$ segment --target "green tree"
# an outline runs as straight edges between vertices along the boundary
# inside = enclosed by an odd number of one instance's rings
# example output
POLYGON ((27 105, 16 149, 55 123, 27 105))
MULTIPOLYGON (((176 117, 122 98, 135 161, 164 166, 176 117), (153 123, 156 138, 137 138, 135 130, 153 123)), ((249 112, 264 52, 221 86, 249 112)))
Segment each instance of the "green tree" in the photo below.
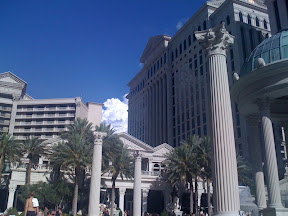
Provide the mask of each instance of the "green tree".
MULTIPOLYGON (((193 161, 193 167, 191 167, 194 181, 195 183, 195 194, 194 192, 195 198, 195 202, 196 206, 195 210, 195 214, 198 215, 198 179, 201 175, 202 170, 201 163, 201 155, 199 154, 200 146, 202 142, 202 139, 197 135, 193 135, 189 137, 188 138, 188 139, 181 142, 182 145, 186 145, 189 149, 190 156, 192 161, 193 161)), ((190 198, 194 196, 190 195, 190 198)))
POLYGON ((26 158, 29 160, 26 173, 26 183, 29 184, 30 184, 31 178, 31 174, 32 166, 39 163, 39 157, 42 156, 46 155, 46 151, 47 151, 45 144, 44 145, 43 141, 36 137, 32 137, 31 139, 30 137, 26 139, 23 144, 23 153, 27 155, 26 158))
POLYGON ((247 186, 253 187, 253 177, 252 170, 249 165, 247 161, 243 157, 238 154, 237 153, 236 160, 237 158, 237 163, 238 179, 239 183, 241 183, 247 186))
POLYGON ((166 160, 164 161, 165 167, 165 171, 163 175, 166 180, 173 188, 178 186, 176 185, 180 183, 184 185, 187 183, 191 184, 190 185, 190 214, 193 214, 193 208, 194 204, 193 199, 194 188, 193 186, 194 170, 193 165, 194 167, 194 161, 191 149, 187 144, 185 144, 175 148, 172 152, 166 155, 166 160))
POLYGON ((5 163, 5 161, 15 162, 16 161, 20 161, 20 159, 22 156, 22 147, 21 143, 16 141, 12 135, 7 133, 1 133, 0 136, 0 182, 2 177, 2 173, 5 163))
POLYGON ((43 208, 46 206, 49 208, 54 209, 58 206, 63 204, 64 201, 67 202, 73 197, 73 192, 72 185, 67 183, 66 181, 61 181, 56 184, 54 184, 43 182, 39 182, 35 184, 31 184, 29 185, 27 184, 20 187, 20 192, 18 196, 21 201, 25 204, 26 199, 29 198, 29 195, 32 190, 35 194, 35 198, 36 196, 39 200, 40 207, 43 208))
POLYGON ((198 152, 197 150, 200 166, 201 167, 202 167, 201 171, 201 175, 202 179, 206 179, 207 189, 208 215, 210 216, 212 215, 211 202, 211 191, 210 186, 212 178, 212 168, 211 170, 212 164, 212 154, 211 149, 210 138, 206 136, 207 137, 203 137, 201 143, 198 148, 198 152))
POLYGON ((111 176, 112 186, 111 209, 111 215, 113 215, 114 206, 115 200, 115 184, 119 175, 123 180, 125 176, 125 178, 130 179, 133 177, 133 159, 128 150, 124 145, 117 134, 115 134, 115 130, 109 125, 102 123, 98 128, 96 125, 96 131, 106 132, 104 133, 108 134, 104 137, 103 142, 103 173, 109 173, 111 176))
POLYGON ((73 216, 77 215, 78 190, 79 188, 79 177, 81 173, 81 170, 85 170, 85 168, 91 165, 93 150, 94 137, 92 129, 92 124, 85 119, 77 118, 73 123, 73 124, 68 126, 68 131, 63 132, 61 137, 64 141, 61 142, 53 147, 52 152, 50 156, 51 161, 54 165, 53 166, 57 169, 62 168, 60 169, 68 170, 72 171, 74 175, 74 188, 72 208, 73 216))

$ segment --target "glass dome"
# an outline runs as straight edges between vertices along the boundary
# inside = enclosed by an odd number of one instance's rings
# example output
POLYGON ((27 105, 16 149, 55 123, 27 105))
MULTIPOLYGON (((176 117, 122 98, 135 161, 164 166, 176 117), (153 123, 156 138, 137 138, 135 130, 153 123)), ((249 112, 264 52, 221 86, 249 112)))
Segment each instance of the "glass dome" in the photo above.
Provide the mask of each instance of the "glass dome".
POLYGON ((258 58, 263 58, 266 64, 270 64, 280 60, 287 59, 288 59, 288 30, 287 30, 280 32, 273 36, 262 41, 253 51, 250 56, 245 62, 241 70, 240 75, 244 75, 256 69, 257 69, 258 64, 257 62, 258 58))

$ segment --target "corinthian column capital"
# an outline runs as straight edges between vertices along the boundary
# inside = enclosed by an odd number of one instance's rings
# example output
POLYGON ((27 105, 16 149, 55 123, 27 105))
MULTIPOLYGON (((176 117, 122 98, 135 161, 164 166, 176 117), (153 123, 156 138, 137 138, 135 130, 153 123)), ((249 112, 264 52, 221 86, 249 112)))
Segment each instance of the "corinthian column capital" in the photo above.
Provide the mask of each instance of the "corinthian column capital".
POLYGON ((225 28, 225 24, 223 21, 221 24, 213 28, 207 30, 201 31, 196 31, 195 34, 196 38, 198 39, 203 48, 207 51, 209 56, 210 55, 219 54, 226 55, 226 51, 234 42, 234 36, 230 35, 228 31, 225 28))
POLYGON ((103 138, 107 135, 105 132, 101 132, 95 131, 94 133, 95 141, 94 139, 94 144, 96 144, 100 142, 102 143, 103 138))

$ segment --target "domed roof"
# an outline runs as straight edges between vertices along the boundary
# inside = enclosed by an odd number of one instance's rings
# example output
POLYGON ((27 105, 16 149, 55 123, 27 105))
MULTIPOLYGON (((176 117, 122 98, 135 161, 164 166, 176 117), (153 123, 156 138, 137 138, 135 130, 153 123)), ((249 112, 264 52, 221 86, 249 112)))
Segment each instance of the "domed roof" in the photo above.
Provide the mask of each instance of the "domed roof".
POLYGON ((272 64, 273 63, 281 60, 288 59, 288 30, 284 30, 271 37, 266 39, 254 49, 250 56, 246 61, 243 66, 240 73, 242 76, 258 68, 258 59, 260 58, 264 60, 266 65, 268 64, 272 64))

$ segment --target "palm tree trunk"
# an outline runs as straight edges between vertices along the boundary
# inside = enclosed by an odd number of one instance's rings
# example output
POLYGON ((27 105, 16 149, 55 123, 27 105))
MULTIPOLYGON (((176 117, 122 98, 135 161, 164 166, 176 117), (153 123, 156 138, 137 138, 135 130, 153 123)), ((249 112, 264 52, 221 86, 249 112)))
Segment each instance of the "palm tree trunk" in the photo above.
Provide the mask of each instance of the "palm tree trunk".
POLYGON ((4 167, 4 152, 2 156, 1 154, 0 161, 0 180, 1 182, 2 175, 2 171, 4 167))
POLYGON ((79 185, 78 180, 79 176, 77 175, 79 175, 78 168, 79 170, 78 166, 75 170, 75 177, 74 190, 74 194, 72 206, 72 210, 73 216, 77 216, 77 208, 78 192, 78 187, 79 187, 78 183, 79 185))
POLYGON ((198 215, 198 180, 196 175, 195 180, 195 214, 198 215))
POLYGON ((194 190, 193 185, 193 181, 189 182, 190 184, 190 215, 192 215, 194 211, 192 210, 194 210, 193 206, 194 208, 193 196, 194 190))
POLYGON ((211 208, 211 200, 210 195, 211 197, 210 186, 210 180, 211 179, 207 178, 207 194, 208 208, 208 215, 211 216, 212 215, 211 208))
POLYGON ((32 163, 31 159, 29 159, 28 167, 27 168, 26 179, 26 183, 29 184, 30 184, 31 179, 31 175, 32 163))
POLYGON ((113 179, 112 182, 112 190, 111 205, 111 214, 109 214, 113 216, 114 210, 115 196, 115 183, 116 179, 113 179))

